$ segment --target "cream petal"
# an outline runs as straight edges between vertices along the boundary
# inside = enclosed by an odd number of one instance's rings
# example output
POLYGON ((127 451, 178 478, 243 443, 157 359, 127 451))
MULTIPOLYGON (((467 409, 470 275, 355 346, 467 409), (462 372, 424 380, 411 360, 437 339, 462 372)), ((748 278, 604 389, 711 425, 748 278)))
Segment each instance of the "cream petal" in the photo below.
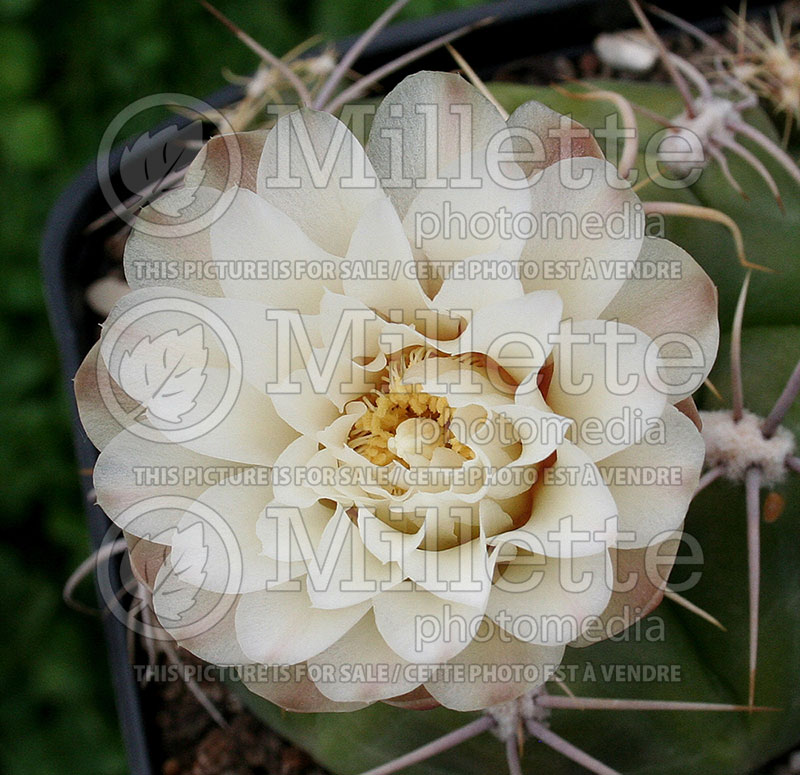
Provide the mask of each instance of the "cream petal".
POLYGON ((666 397, 647 377, 656 362, 657 353, 648 336, 633 327, 613 321, 590 320, 576 322, 564 321, 559 341, 553 349, 554 370, 547 394, 547 404, 557 413, 575 421, 575 442, 594 460, 599 460, 638 442, 653 425, 657 425, 666 403, 666 397))
POLYGON ((583 634, 571 646, 586 647, 618 634, 653 611, 660 603, 681 542, 680 532, 676 532, 660 543, 646 548, 632 549, 612 549, 610 553, 613 567, 613 591, 607 607, 594 622, 587 624, 583 634))
POLYGON ((140 404, 125 394, 111 378, 103 360, 100 356, 100 343, 96 342, 82 362, 74 378, 74 389, 79 417, 84 430, 94 446, 101 450, 120 432, 134 423, 143 410, 140 404), (121 411, 110 411, 103 396, 99 384, 102 380, 117 398, 116 404, 121 411))
POLYGON ((496 386, 489 377, 452 358, 430 357, 411 365, 404 371, 402 382, 407 385, 419 385, 422 391, 431 395, 445 397, 451 407, 456 408, 477 405, 487 408, 507 404, 510 399, 509 393, 498 393, 498 388, 508 388, 497 378, 496 386))
POLYGON ((319 500, 319 496, 315 488, 311 486, 306 475, 312 466, 312 462, 318 450, 318 445, 313 436, 303 435, 293 441, 277 458, 273 470, 275 474, 274 489, 277 503, 302 509, 310 507, 319 500))
POLYGON ((498 270, 505 258, 500 253, 491 253, 471 256, 463 260, 456 275, 445 279, 439 291, 432 301, 432 306, 440 311, 456 310, 469 320, 472 313, 487 306, 513 300, 524 295, 521 281, 513 275, 504 275, 498 270))
POLYGON ((535 180, 531 189, 532 211, 537 218, 538 232, 527 240, 520 260, 522 264, 536 263, 536 271, 523 265, 522 284, 526 291, 547 289, 557 291, 563 297, 565 318, 594 318, 605 308, 622 286, 641 249, 644 231, 644 217, 638 197, 626 183, 613 188, 608 181, 616 179, 616 169, 607 162, 591 157, 562 160, 546 168, 535 180), (572 183, 583 175, 587 176, 588 184, 572 183))
POLYGON ((389 480, 386 478, 387 470, 371 462, 346 443, 354 422, 366 412, 366 406, 362 401, 346 406, 346 412, 329 426, 316 434, 315 439, 325 447, 315 454, 310 463, 322 469, 328 469, 332 474, 321 473, 322 477, 329 476, 327 481, 323 478, 319 485, 312 490, 320 497, 329 497, 346 506, 352 505, 358 501, 368 499, 370 495, 383 499, 386 494, 383 484, 389 480), (337 492, 335 496, 329 495, 333 491, 337 492))
MULTIPOLYGON (((509 405, 499 403, 488 410, 476 402, 457 409, 453 414, 453 420, 450 425, 450 430, 459 441, 472 449, 481 464, 492 467, 504 466, 515 459, 518 446, 512 425, 502 411, 509 405)), ((474 462, 467 461, 466 466, 474 462)))
POLYGON ((519 456, 508 467, 515 467, 532 465, 545 459, 562 444, 569 429, 573 425, 572 421, 553 412, 540 410, 534 406, 522 404, 506 405, 494 409, 500 416, 509 420, 514 431, 514 437, 519 439, 523 448, 519 456))
MULTIPOLYGON (((424 520, 421 527, 425 532, 425 537, 420 547, 430 553, 438 551, 442 552, 458 546, 461 536, 467 538, 467 529, 471 537, 475 527, 480 527, 479 510, 480 497, 475 499, 460 493, 455 494, 448 492, 436 493, 416 492, 405 501, 403 506, 407 514, 414 515, 418 520, 421 515, 424 520)), ((470 568, 471 552, 476 547, 466 547, 463 559, 467 562, 465 571, 471 578, 475 575, 481 575, 483 571, 475 563, 475 569, 470 568)), ((437 582, 436 574, 438 571, 435 561, 431 563, 434 576, 426 582, 443 586, 437 582)), ((453 561, 458 556, 454 555, 448 564, 443 564, 443 568, 452 568, 453 561)), ((401 564, 414 553, 402 556, 401 564)), ((425 578, 422 571, 419 578, 425 578)), ((451 571, 452 576, 457 575, 451 571)))
POLYGON ((352 702, 371 703, 404 694, 417 688, 418 683, 408 679, 409 663, 401 658, 388 647, 378 630, 372 613, 368 612, 351 630, 329 648, 309 660, 309 666, 318 667, 323 680, 316 681, 316 686, 324 695, 337 702, 352 702), (325 674, 333 668, 333 680, 325 680, 325 674))
MULTIPOLYGON (((203 434, 181 443, 199 453, 247 464, 269 466, 273 465, 281 453, 297 437, 297 433, 282 419, 271 399, 245 382, 241 381, 239 391, 228 413, 220 419, 211 391, 202 391, 198 397, 199 412, 207 411, 205 416, 213 417, 213 422, 203 434), (204 406, 200 398, 207 398, 208 404, 204 406)), ((229 379, 232 372, 207 369, 209 384, 216 376, 221 384, 229 379)))
POLYGON ((624 549, 643 547, 664 540, 665 535, 678 529, 685 517, 690 501, 697 486, 705 455, 705 446, 701 435, 691 420, 669 404, 661 417, 664 423, 664 437, 656 442, 641 441, 600 461, 598 465, 616 502, 619 514, 620 547, 624 549))
MULTIPOLYGON (((347 445, 334 448, 327 448, 319 452, 312 463, 323 468, 329 468, 333 473, 333 484, 324 483, 314 489, 318 497, 333 498, 347 507, 357 504, 364 505, 385 501, 387 496, 386 487, 394 482, 397 475, 395 467, 407 470, 395 462, 387 466, 378 466, 347 445)), ((322 444, 323 433, 318 436, 322 444)))
MULTIPOLYGON (((294 372, 284 381, 270 389, 270 398, 275 409, 282 421, 302 434, 312 434, 329 425, 339 416, 339 410, 321 386, 323 382, 315 383, 308 371, 302 369, 294 372)), ((333 376, 329 380, 330 385, 333 381, 333 376)))
POLYGON ((538 472, 535 466, 543 461, 565 442, 572 421, 548 411, 542 411, 532 406, 516 404, 499 407, 496 410, 501 417, 510 421, 512 432, 507 429, 496 431, 502 437, 511 437, 520 439, 521 450, 506 463, 499 460, 495 461, 491 487, 487 491, 492 498, 501 499, 516 496, 526 491, 535 483, 538 472))
POLYGON ((478 637, 456 657, 450 659, 439 680, 426 681, 425 687, 436 700, 447 708, 460 711, 475 711, 512 700, 544 683, 561 662, 564 646, 545 646, 526 643, 510 636, 485 618, 478 637), (500 679, 504 672, 497 669, 509 665, 507 680, 500 679), (462 680, 453 680, 460 672, 462 680))
MULTIPOLYGON (((506 262, 509 266, 499 270, 511 276, 524 247, 526 233, 520 234, 518 220, 531 212, 531 198, 530 189, 507 184, 490 165, 497 160, 497 154, 483 149, 476 149, 464 154, 454 163, 456 168, 470 167, 474 184, 467 185, 454 182, 450 186, 422 188, 410 204, 403 220, 404 229, 411 245, 426 259, 433 282, 425 283, 430 290, 436 289, 452 272, 457 276, 465 271, 460 262, 477 255, 495 255, 498 263, 506 262)), ((507 173, 511 179, 523 176, 517 169, 517 176, 507 173)))
POLYGON ((237 637, 242 649, 253 661, 263 664, 296 664, 316 655, 329 647, 341 637, 362 617, 369 607, 367 602, 345 608, 330 610, 316 608, 312 606, 304 580, 297 580, 264 592, 256 592, 242 597, 236 611, 236 627, 237 637))
POLYGON ((558 330, 562 314, 562 302, 558 294, 552 291, 535 291, 519 298, 484 307, 476 312, 464 332, 456 341, 440 343, 440 348, 449 353, 483 353, 508 372, 517 383, 521 382, 543 366, 552 348, 551 339, 558 330))
MULTIPOLYGON (((262 303, 237 299, 204 297, 175 288, 157 287, 132 291, 115 305, 103 327, 101 355, 115 379, 119 379, 121 360, 125 352, 131 353, 145 340, 166 342, 171 354, 180 355, 182 359, 222 369, 231 367, 239 371, 252 386, 263 392, 304 363, 316 347, 322 344, 316 317, 302 316, 294 321, 292 330, 282 321, 268 319, 268 314, 275 312, 262 303), (197 338, 186 334, 201 330, 203 335, 197 338)), ((154 346, 153 355, 157 357, 162 352, 154 346)))
POLYGON ((279 118, 266 139, 257 174, 257 190, 259 195, 290 217, 321 249, 338 256, 344 256, 356 225, 369 204, 384 197, 371 166, 361 145, 344 124, 330 114, 309 110, 300 110, 279 118))
POLYGON ((373 357, 378 353, 382 333, 387 326, 377 314, 358 299, 327 291, 323 297, 320 305, 319 328, 324 347, 337 350, 336 362, 345 360, 345 354, 351 358, 358 357, 366 358, 373 357))
POLYGON ((640 270, 649 267, 657 272, 666 272, 670 274, 627 279, 600 316, 605 319, 616 319, 634 326, 655 340, 663 341, 662 358, 678 358, 678 365, 669 367, 669 375, 664 377, 665 382, 670 383, 670 400, 675 403, 690 395, 699 387, 710 371, 716 358, 719 341, 719 324, 717 316, 717 291, 711 279, 692 257, 681 248, 665 239, 647 237, 644 242, 639 259, 640 270), (688 346, 694 350, 691 366, 679 368, 680 360, 687 357, 688 346))
POLYGON ((425 535, 424 528, 419 529, 415 534, 404 532, 400 529, 403 525, 402 514, 398 514, 397 527, 388 524, 380 519, 366 508, 360 508, 358 512, 357 523, 362 540, 370 553, 385 564, 400 563, 405 556, 418 548, 424 539, 425 535))
POLYGON ((567 644, 580 636, 587 618, 599 616, 606 607, 611 596, 611 569, 608 551, 599 554, 580 557, 548 557, 540 555, 520 555, 504 568, 492 588, 486 613, 497 625, 518 639, 542 645, 567 644))
POLYGON ((383 325, 373 312, 358 302, 339 295, 329 293, 324 297, 320 317, 321 334, 326 346, 313 350, 306 360, 306 367, 293 372, 289 377, 278 384, 270 386, 269 392, 280 414, 289 424, 305 433, 313 433, 331 424, 344 409, 346 403, 371 391, 378 383, 380 370, 386 365, 386 358, 379 348, 378 341, 383 325))
POLYGON ((477 538, 454 547, 438 550, 418 549, 403 557, 400 564, 404 575, 412 580, 420 587, 445 600, 465 605, 480 612, 484 611, 488 600, 492 583, 493 564, 488 555, 485 535, 481 532, 477 538))
POLYGON ((472 640, 480 623, 482 611, 467 605, 445 600, 410 582, 403 583, 378 595, 373 602, 377 627, 389 647, 402 658, 412 663, 438 663, 447 661, 467 647, 472 640))
POLYGON ((364 707, 366 703, 345 703, 333 701, 322 694, 308 676, 305 664, 301 664, 287 674, 285 666, 259 670, 258 678, 249 678, 246 673, 242 682, 250 691, 289 712, 309 713, 350 712, 364 707))
POLYGON ((400 320, 409 324, 421 321, 431 305, 423 291, 417 278, 416 263, 401 223, 391 202, 387 199, 380 199, 373 202, 366 208, 355 229, 347 251, 348 269, 352 276, 343 280, 344 293, 360 300, 369 307, 378 311, 389 319, 400 320))
POLYGON ((261 550, 263 554, 282 563, 302 564, 305 570, 305 561, 313 558, 317 552, 326 527, 333 515, 332 509, 318 502, 303 509, 292 506, 286 506, 282 502, 275 500, 268 503, 259 516, 256 525, 256 533, 261 544, 261 550))
POLYGON ((223 191, 235 186, 256 191, 256 173, 268 130, 254 130, 250 131, 216 135, 207 142, 187 168, 184 177, 184 186, 191 187, 203 185, 223 191))
MULTIPOLYGON (((337 362, 327 388, 327 396, 334 404, 341 413, 348 403, 370 392, 380 385, 380 371, 386 366, 386 359, 383 353, 379 353, 376 359, 365 366, 355 361, 342 359, 337 362)), ((327 358, 330 354, 326 353, 323 357, 327 358)))
MULTIPOLYGON (((100 353, 111 381, 103 400, 112 401, 114 383, 146 408, 146 416, 125 419, 143 435, 163 437, 171 442, 184 444, 203 454, 248 464, 271 465, 279 454, 298 434, 280 418, 266 392, 266 380, 274 369, 279 376, 286 363, 270 363, 267 349, 258 343, 258 332, 245 330, 259 319, 257 305, 223 299, 205 299, 179 290, 155 288, 134 291, 116 304, 103 330, 100 353)), ((271 332, 264 318, 264 338, 271 332)), ((115 414, 125 408, 118 405, 112 409, 115 414)))
POLYGON ((210 228, 210 237, 213 260, 220 274, 220 286, 227 297, 257 301, 276 308, 295 309, 308 314, 317 313, 325 288, 341 291, 339 258, 318 247, 289 216, 258 195, 245 189, 233 188, 223 194, 219 207, 225 212, 210 228))
POLYGON ((361 538, 358 529, 343 508, 339 506, 336 513, 327 524, 314 557, 308 564, 308 594, 313 606, 322 609, 336 609, 359 604, 374 597, 384 589, 398 583, 397 568, 391 563, 384 564, 369 552, 361 538))
POLYGON ((386 191, 402 219, 420 188, 436 176, 443 177, 459 156, 474 148, 484 148, 491 137, 506 127, 496 108, 468 82, 456 74, 424 71, 407 77, 382 100, 374 117, 367 146, 367 153, 386 191), (437 147, 427 140, 436 137, 437 147))
POLYGON ((251 662, 239 647, 234 626, 235 610, 242 598, 233 594, 221 594, 201 589, 190 584, 175 573, 169 557, 159 570, 154 587, 153 606, 161 626, 184 648, 204 660, 220 666, 230 666, 245 665, 251 662))
POLYGON ((490 539, 489 543, 499 547, 508 542, 534 553, 555 557, 586 556, 600 553, 615 545, 617 538, 617 508, 611 493, 604 483, 600 471, 585 452, 568 441, 558 448, 556 462, 545 471, 544 477, 534 492, 531 514, 526 523, 517 529, 490 539))
POLYGON ((144 208, 139 216, 139 227, 134 227, 125 245, 124 264, 126 280, 132 289, 156 286, 165 286, 187 290, 207 296, 222 296, 222 289, 212 273, 208 273, 207 268, 211 260, 211 249, 209 228, 218 212, 217 208, 221 195, 219 190, 204 185, 194 188, 186 187, 173 190, 164 194, 151 205, 144 208))
POLYGON ((488 499, 480 502, 479 507, 480 522, 481 528, 487 537, 491 537, 508 531, 513 529, 513 520, 496 501, 488 499))
POLYGON ((194 473, 208 469, 232 473, 241 469, 229 462, 201 455, 179 445, 147 439, 129 431, 122 431, 104 447, 95 465, 94 480, 98 504, 110 518, 133 535, 167 545, 171 539, 171 532, 178 523, 185 508, 210 485, 194 473))
POLYGON ((212 592, 244 594, 266 589, 285 582, 305 572, 305 566, 297 555, 292 559, 289 554, 277 560, 262 553, 258 533, 259 520, 266 505, 272 501, 272 486, 258 483, 266 478, 267 471, 262 469, 263 476, 258 477, 254 468, 223 481, 202 493, 179 521, 171 542, 173 564, 179 576, 195 586, 212 592))
POLYGON ((564 158, 588 156, 603 159, 602 151, 590 131, 568 117, 563 115, 536 101, 529 101, 521 105, 512 113, 507 122, 513 136, 512 145, 516 154, 516 161, 527 177, 539 170, 547 167, 564 158))

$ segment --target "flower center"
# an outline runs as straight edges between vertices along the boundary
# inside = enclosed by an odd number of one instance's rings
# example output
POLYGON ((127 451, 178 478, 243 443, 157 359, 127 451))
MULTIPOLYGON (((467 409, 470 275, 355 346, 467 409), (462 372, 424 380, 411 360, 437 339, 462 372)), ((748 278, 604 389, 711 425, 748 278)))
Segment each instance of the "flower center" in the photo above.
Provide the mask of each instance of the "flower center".
POLYGON ((431 395, 423 391, 421 384, 407 384, 402 381, 407 368, 429 357, 439 355, 434 351, 421 346, 403 352, 398 360, 391 363, 381 376, 381 388, 377 388, 356 400, 365 404, 367 410, 352 427, 347 444, 375 464, 384 466, 396 461, 407 467, 429 465, 436 449, 443 447, 454 451, 466 460, 474 459, 474 451, 458 441, 449 429, 453 411, 445 397, 431 395))

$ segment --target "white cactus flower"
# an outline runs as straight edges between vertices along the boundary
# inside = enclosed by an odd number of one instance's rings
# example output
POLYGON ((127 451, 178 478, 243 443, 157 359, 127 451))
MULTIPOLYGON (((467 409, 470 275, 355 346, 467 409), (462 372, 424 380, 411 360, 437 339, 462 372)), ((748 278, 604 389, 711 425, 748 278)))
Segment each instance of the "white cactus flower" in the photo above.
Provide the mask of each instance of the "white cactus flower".
POLYGON ((537 102, 521 105, 505 123, 493 105, 455 74, 421 73, 405 79, 377 108, 366 149, 336 117, 307 109, 282 116, 271 131, 240 135, 242 179, 227 182, 229 138, 212 139, 186 174, 178 218, 147 209, 140 217, 161 227, 134 229, 124 256, 131 292, 116 304, 75 381, 83 427, 101 451, 94 473, 99 505, 128 534, 166 548, 157 576, 149 575, 157 618, 181 645, 211 663, 245 666, 244 680, 253 691, 291 711, 350 710, 377 701, 472 710, 511 700, 545 681, 569 645, 603 637, 612 614, 629 623, 659 602, 664 580, 644 574, 646 549, 678 536, 704 459, 701 435, 682 408, 712 367, 718 340, 715 288, 691 256, 664 239, 644 237, 637 196, 615 174, 588 133, 537 102), (614 569, 639 569, 640 583, 614 587, 614 569), (195 232, 185 225, 212 211, 195 232))

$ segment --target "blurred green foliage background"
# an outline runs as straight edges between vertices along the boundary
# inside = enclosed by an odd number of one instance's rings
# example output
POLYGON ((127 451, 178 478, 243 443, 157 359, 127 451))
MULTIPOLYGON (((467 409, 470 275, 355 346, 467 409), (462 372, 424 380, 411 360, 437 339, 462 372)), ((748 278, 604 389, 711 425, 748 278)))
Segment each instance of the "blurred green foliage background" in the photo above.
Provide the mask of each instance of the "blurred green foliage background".
MULTIPOLYGON (((117 112, 139 97, 163 91, 176 91, 204 97, 224 84, 222 68, 245 74, 255 68, 256 58, 193 0, 134 0, 124 3, 101 0, 58 4, 43 0, 0 0, 0 177, 3 182, 3 214, 0 223, 0 365, 0 461, 5 478, 0 512, 0 610, 6 633, 0 642, 0 770, 8 775, 108 774, 125 772, 125 762, 107 672, 99 623, 65 608, 60 591, 67 576, 89 552, 70 436, 71 431, 56 351, 47 323, 38 267, 38 243, 47 213, 60 191, 94 155, 104 129, 117 112)), ((218 7, 265 45, 279 54, 316 32, 332 38, 362 29, 380 10, 375 0, 219 0, 218 7)), ((421 16, 471 2, 467 0, 414 0, 403 16, 421 16)))

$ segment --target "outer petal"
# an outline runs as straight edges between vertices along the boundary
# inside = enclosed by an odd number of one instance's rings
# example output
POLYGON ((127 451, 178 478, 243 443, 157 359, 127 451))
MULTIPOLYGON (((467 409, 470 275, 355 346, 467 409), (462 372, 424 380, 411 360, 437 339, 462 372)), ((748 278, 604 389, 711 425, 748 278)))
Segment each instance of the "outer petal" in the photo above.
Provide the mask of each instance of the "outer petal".
POLYGON ((523 642, 512 637, 485 618, 479 637, 457 656, 448 661, 448 665, 466 672, 469 677, 456 680, 444 669, 441 679, 426 682, 425 687, 436 700, 446 707, 461 711, 478 710, 512 700, 544 683, 561 662, 564 646, 541 646, 523 642), (508 680, 498 680, 498 667, 511 666, 508 680), (477 678, 469 673, 476 668, 485 668, 485 674, 478 674, 477 678))
POLYGON ((319 665, 323 680, 316 683, 317 687, 324 695, 337 702, 373 702, 397 696, 414 690, 420 684, 405 677, 409 672, 409 663, 398 656, 390 649, 378 631, 373 614, 368 612, 350 631, 329 648, 309 660, 309 665, 319 665), (330 681, 324 680, 325 670, 332 666, 334 678, 330 681))
MULTIPOLYGON (((119 362, 125 351, 132 351, 146 338, 154 340, 169 332, 184 333, 186 329, 202 326, 200 345, 207 355, 207 366, 220 369, 236 368, 251 385, 262 392, 286 378, 290 371, 299 367, 322 342, 316 316, 299 316, 290 328, 288 321, 270 320, 268 314, 275 311, 262 303, 230 298, 210 298, 170 287, 154 287, 132 291, 116 303, 103 326, 101 353, 106 366, 118 378, 119 362)), ((182 336, 170 341, 170 350, 180 351, 184 359, 196 357, 193 338, 182 336)))
POLYGON ((617 507, 609 490, 603 482, 601 473, 585 452, 568 441, 558 448, 556 462, 546 470, 544 480, 534 489, 531 515, 526 523, 516 530, 501 534, 488 542, 497 546, 509 543, 535 553, 555 557, 573 557, 594 555, 603 552, 616 543, 616 521, 617 507))
POLYGON ((281 562, 300 563, 305 567, 305 561, 311 559, 317 551, 326 527, 333 514, 332 509, 319 503, 303 509, 287 507, 279 501, 269 503, 257 519, 256 530, 263 554, 281 562))
POLYGON ((257 174, 257 193, 287 215, 322 249, 337 256, 344 256, 352 234, 364 210, 371 202, 384 197, 371 166, 360 144, 343 123, 329 114, 310 110, 300 110, 280 118, 266 139, 257 174))
POLYGON ((251 662, 244 654, 239 646, 234 627, 235 609, 241 598, 237 595, 226 595, 200 589, 187 582, 174 572, 172 564, 168 557, 158 573, 154 587, 153 602, 155 612, 162 627, 183 647, 206 661, 223 666, 245 665, 251 662))
POLYGON ((276 308, 296 309, 303 313, 316 314, 326 287, 337 292, 342 288, 338 275, 338 258, 318 247, 289 216, 256 194, 245 189, 233 188, 222 196, 219 207, 225 212, 210 228, 213 259, 220 272, 220 284, 227 297, 257 301, 276 308))
POLYGON ((271 353, 277 330, 266 321, 266 308, 252 303, 225 299, 207 299, 182 291, 155 287, 130 293, 116 304, 104 328, 99 351, 111 380, 147 408, 146 417, 136 417, 141 434, 149 435, 157 429, 168 441, 185 444, 198 452, 243 463, 271 465, 277 456, 298 434, 282 421, 266 391, 266 382, 281 377, 291 353, 271 353))
MULTIPOLYGON (((272 486, 258 483, 258 477, 243 472, 240 476, 227 479, 203 492, 196 500, 197 506, 188 510, 181 519, 171 541, 173 562, 179 575, 200 588, 214 592, 230 592, 232 582, 238 593, 256 592, 284 582, 305 572, 305 565, 301 562, 278 561, 262 553, 257 528, 261 514, 272 498, 272 486)), ((256 470, 248 469, 255 475, 256 470)))
POLYGON ((314 566, 309 565, 307 588, 310 600, 315 607, 323 609, 338 609, 359 604, 376 596, 386 585, 397 582, 396 568, 391 564, 383 565, 365 546, 354 523, 340 506, 334 516, 327 524, 314 559, 314 566))
POLYGON ((660 604, 680 543, 680 534, 676 533, 663 542, 644 549, 611 549, 611 557, 614 568, 614 586, 610 601, 603 612, 594 623, 586 628, 583 634, 572 646, 585 647, 601 641, 619 633, 650 613, 660 604))
POLYGON ((382 593, 374 599, 375 620, 379 631, 392 650, 405 660, 415 663, 440 663, 450 659, 468 646, 480 624, 483 611, 458 603, 446 601, 409 582, 404 582, 396 587, 382 593))
POLYGON ((597 555, 559 558, 530 555, 519 556, 506 567, 493 586, 486 614, 499 626, 520 640, 543 645, 567 644, 579 636, 587 618, 600 615, 608 604, 611 594, 611 571, 608 551, 597 555))
POLYGON ((662 358, 687 358, 686 336, 691 346, 700 346, 690 366, 682 368, 671 367, 662 379, 676 386, 671 392, 670 399, 675 403, 688 396, 698 388, 710 371, 716 358, 719 341, 719 324, 717 316, 717 291, 711 279, 689 254, 675 244, 661 238, 646 238, 639 259, 640 269, 648 268, 669 274, 628 279, 600 316, 605 319, 618 319, 641 330, 653 339, 664 336, 662 358))
POLYGON ((234 186, 238 186, 252 191, 256 191, 256 173, 268 130, 255 130, 214 136, 206 143, 186 170, 184 181, 185 186, 207 186, 223 191, 234 186))
POLYGON ((666 403, 666 397, 648 378, 656 362, 657 353, 647 336, 633 327, 611 321, 589 320, 576 322, 570 331, 569 320, 562 327, 562 339, 553 350, 554 372, 547 394, 547 403, 557 413, 576 421, 576 443, 594 460, 600 460, 637 442, 658 422, 666 403))
POLYGON ((659 542, 668 534, 678 529, 684 520, 690 501, 697 486, 705 455, 705 446, 701 435, 691 420, 672 406, 666 406, 662 417, 665 427, 663 443, 640 442, 599 462, 598 466, 616 502, 619 514, 620 548, 627 549, 645 547, 655 539, 659 542))
POLYGON ((154 589, 157 575, 170 553, 170 548, 163 544, 159 544, 143 539, 138 538, 128 533, 124 533, 128 548, 131 569, 136 579, 152 593, 154 589))
POLYGON ((85 357, 74 378, 74 387, 78 412, 84 430, 94 446, 101 450, 117 435, 125 428, 134 423, 143 409, 136 401, 128 396, 111 380, 104 362, 100 356, 100 345, 98 341, 85 357), (114 414, 109 411, 98 385, 99 380, 104 380, 110 387, 124 411, 114 414))
POLYGON ((286 668, 262 669, 258 679, 253 680, 246 678, 242 682, 250 691, 289 712, 310 713, 339 712, 350 712, 364 707, 366 703, 344 703, 333 701, 322 694, 308 676, 303 664, 295 667, 296 672, 285 673, 286 668))
POLYGON ((455 354, 476 352, 485 354, 510 374, 518 383, 524 381, 534 371, 543 367, 552 347, 552 339, 558 330, 562 315, 562 302, 558 294, 551 291, 532 292, 516 299, 486 306, 476 312, 462 335, 456 340, 440 343, 440 349, 455 354))
POLYGON ((254 661, 263 664, 297 664, 323 651, 339 639, 362 617, 369 607, 368 603, 334 610, 326 610, 313 608, 304 582, 292 581, 282 587, 242 596, 236 612, 236 630, 238 639, 243 651, 254 661))
POLYGON ((563 115, 536 101, 530 101, 521 105, 512 113, 507 122, 508 127, 512 128, 514 149, 517 153, 517 163, 528 177, 537 170, 543 169, 565 158, 578 157, 591 157, 603 159, 602 151, 590 131, 568 117, 563 115))
POLYGON ((385 564, 393 563, 399 563, 404 557, 418 549, 424 539, 425 531, 421 529, 412 534, 400 531, 401 523, 397 528, 383 521, 377 517, 366 508, 360 508, 358 514, 358 526, 360 534, 365 545, 371 553, 385 564))
POLYGON ((369 307, 378 311, 388 318, 402 321, 410 325, 423 323, 422 315, 431 306, 418 280, 415 259, 399 218, 390 200, 380 199, 370 204, 365 210, 355 229, 347 251, 347 256, 351 277, 343 279, 344 294, 360 299, 369 307), (398 317, 389 313, 400 310, 402 314, 398 317))
POLYGON ((184 187, 168 192, 143 210, 139 218, 143 221, 139 228, 134 227, 126 243, 124 253, 125 276, 132 289, 154 286, 168 286, 192 291, 207 296, 221 296, 222 292, 218 282, 204 268, 211 259, 209 228, 214 219, 217 205, 221 195, 219 190, 205 186, 194 188, 184 187), (158 226, 158 233, 154 233, 146 227, 148 223, 158 226))
POLYGON ((103 450, 95 464, 94 479, 98 504, 108 516, 128 532, 164 545, 171 541, 170 531, 177 526, 184 509, 176 505, 171 508, 166 507, 167 502, 156 500, 164 496, 194 500, 208 487, 207 483, 194 478, 190 481, 183 475, 187 472, 209 469, 228 470, 237 468, 228 462, 204 456, 178 445, 147 440, 129 431, 119 433, 103 450), (177 477, 164 476, 166 472, 177 472, 177 477))
POLYGON ((522 272, 524 290, 550 289, 558 291, 564 300, 564 316, 580 319, 597 317, 619 290, 640 252, 644 233, 644 216, 637 196, 625 182, 612 189, 608 181, 616 179, 616 169, 608 162, 590 157, 562 160, 545 169, 533 183, 531 190, 532 210, 537 219, 538 231, 526 243, 520 261, 537 263, 537 277, 529 267, 522 272), (576 184, 584 175, 587 183, 576 184))
POLYGON ((481 533, 477 538, 450 548, 433 551, 418 549, 405 556, 401 564, 404 575, 414 580, 416 584, 443 599, 469 606, 481 612, 485 609, 491 588, 493 565, 488 558, 485 534, 481 533))
POLYGON ((406 78, 385 97, 376 111, 367 145, 367 153, 385 190, 395 205, 400 217, 404 218, 411 202, 428 181, 438 176, 444 177, 446 169, 451 168, 451 174, 459 175, 452 165, 460 156, 474 149, 484 148, 493 135, 504 130, 505 125, 497 109, 471 85, 458 75, 438 72, 420 72, 406 78), (435 149, 428 138, 435 138, 438 142, 435 149))
MULTIPOLYGON (((229 412, 204 434, 183 442, 185 446, 200 453, 242 463, 266 466, 272 466, 280 454, 297 436, 296 432, 284 422, 269 397, 242 381, 239 392, 229 412)), ((220 373, 212 369, 208 369, 209 378, 217 376, 220 381, 230 377, 230 370, 220 373)), ((207 413, 209 417, 214 410, 215 406, 210 400, 207 413)), ((210 395, 201 390, 199 398, 205 398, 210 395)))
POLYGON ((469 256, 462 263, 463 272, 444 280, 440 289, 434 298, 432 304, 435 308, 442 310, 463 310, 468 314, 490 305, 523 297, 524 293, 520 280, 514 277, 493 276, 489 268, 505 259, 498 253, 469 256))
POLYGON ((473 255, 493 255, 514 265, 523 251, 527 232, 517 222, 531 211, 531 190, 514 182, 523 178, 521 170, 503 167, 513 162, 500 162, 498 152, 478 148, 463 154, 453 165, 457 168, 469 168, 470 185, 455 183, 422 188, 409 206, 403 221, 405 230, 412 245, 424 255, 431 269, 431 287, 437 288, 443 278, 462 271, 459 263, 473 255))

